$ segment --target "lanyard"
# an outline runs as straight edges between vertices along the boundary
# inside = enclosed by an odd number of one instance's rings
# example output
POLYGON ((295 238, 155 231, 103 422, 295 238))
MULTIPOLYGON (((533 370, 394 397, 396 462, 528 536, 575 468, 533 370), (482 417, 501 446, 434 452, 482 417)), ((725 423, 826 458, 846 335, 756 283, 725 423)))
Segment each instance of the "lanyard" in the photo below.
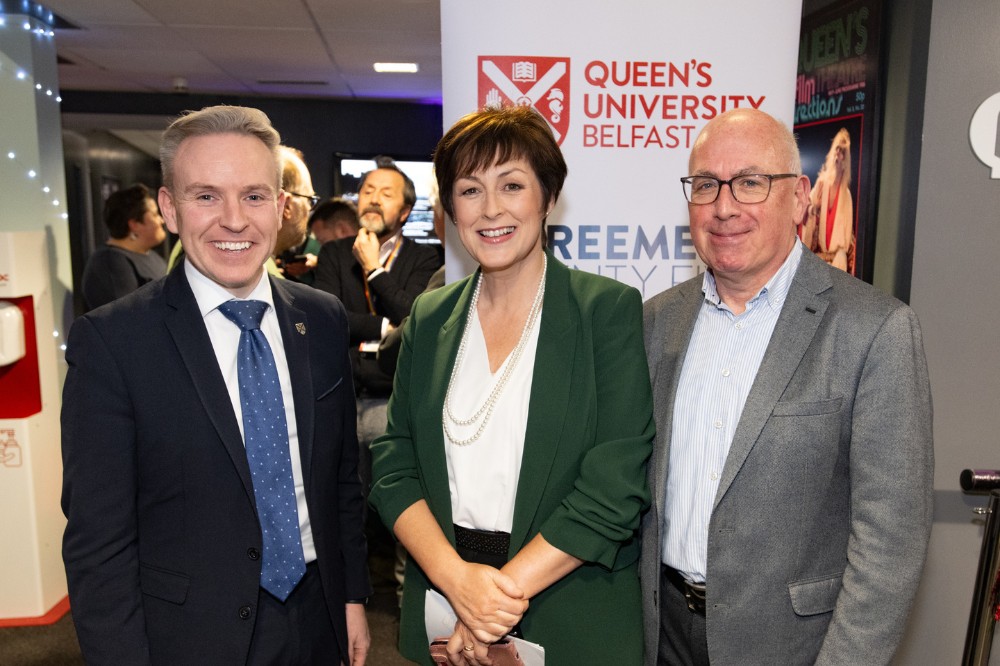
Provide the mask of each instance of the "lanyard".
MULTIPOLYGON (((381 267, 388 272, 394 263, 398 255, 398 251, 401 245, 402 239, 401 233, 397 238, 392 248, 384 261, 381 262, 381 267)), ((365 296, 369 311, 373 315, 377 315, 368 283, 367 276, 364 276, 363 283, 365 296)))

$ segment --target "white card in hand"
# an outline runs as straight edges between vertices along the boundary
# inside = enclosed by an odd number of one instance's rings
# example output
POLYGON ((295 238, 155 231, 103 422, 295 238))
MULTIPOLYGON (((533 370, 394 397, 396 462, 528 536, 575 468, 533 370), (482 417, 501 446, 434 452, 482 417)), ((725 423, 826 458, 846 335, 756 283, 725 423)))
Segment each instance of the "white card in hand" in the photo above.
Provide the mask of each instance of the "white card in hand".
MULTIPOLYGON (((425 595, 425 603, 424 614, 428 645, 437 637, 450 636, 454 631, 457 617, 446 598, 434 590, 429 588, 425 595)), ((544 666, 544 646, 514 637, 507 638, 515 644, 525 666, 544 666)))
POLYGON ((424 613, 428 644, 436 638, 444 636, 450 636, 454 633, 457 617, 450 604, 444 596, 432 589, 428 589, 425 595, 425 604, 424 613))
POLYGON ((544 647, 539 644, 530 642, 523 639, 508 636, 508 639, 515 645, 522 660, 526 666, 544 666, 545 658, 545 652, 544 647))

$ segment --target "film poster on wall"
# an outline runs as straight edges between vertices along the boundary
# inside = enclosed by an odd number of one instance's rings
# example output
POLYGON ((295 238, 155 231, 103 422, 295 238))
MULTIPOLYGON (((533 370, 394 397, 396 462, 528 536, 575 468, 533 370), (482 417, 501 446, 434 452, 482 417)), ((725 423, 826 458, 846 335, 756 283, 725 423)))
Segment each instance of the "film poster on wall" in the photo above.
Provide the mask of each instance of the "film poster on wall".
POLYGON ((812 184, 809 207, 799 229, 799 235, 808 247, 829 263, 871 282, 874 251, 877 180, 877 150, 881 120, 881 0, 857 0, 837 3, 803 18, 801 27, 794 124, 802 155, 802 167, 812 184))

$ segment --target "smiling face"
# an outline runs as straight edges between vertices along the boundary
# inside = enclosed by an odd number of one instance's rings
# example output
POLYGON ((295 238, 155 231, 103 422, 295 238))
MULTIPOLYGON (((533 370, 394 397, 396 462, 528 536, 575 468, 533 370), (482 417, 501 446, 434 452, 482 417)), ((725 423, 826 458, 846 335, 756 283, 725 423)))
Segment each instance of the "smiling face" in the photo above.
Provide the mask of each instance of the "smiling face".
POLYGON ((517 268, 529 257, 542 252, 542 222, 551 203, 544 200, 541 185, 534 171, 526 160, 520 158, 494 165, 455 179, 452 194, 454 217, 460 239, 467 250, 487 274, 517 268))
MULTIPOLYGON (((763 203, 741 204, 734 199, 728 186, 723 186, 716 202, 703 205, 688 204, 692 239, 699 255, 712 271, 724 300, 727 293, 741 294, 758 292, 777 271, 787 257, 796 239, 796 223, 802 216, 808 201, 809 181, 806 176, 773 181, 769 196, 763 203)), ((689 162, 689 174, 711 176, 723 180, 746 174, 772 174, 799 171, 784 129, 776 120, 761 112, 742 110, 725 114, 710 122, 696 141, 689 162)))
POLYGON ((273 252, 286 196, 280 192, 278 168, 274 154, 258 138, 232 133, 189 137, 180 144, 174 162, 172 188, 160 188, 159 200, 168 228, 179 235, 188 259, 197 270, 238 297, 245 297, 253 290, 262 275, 264 262, 273 252))

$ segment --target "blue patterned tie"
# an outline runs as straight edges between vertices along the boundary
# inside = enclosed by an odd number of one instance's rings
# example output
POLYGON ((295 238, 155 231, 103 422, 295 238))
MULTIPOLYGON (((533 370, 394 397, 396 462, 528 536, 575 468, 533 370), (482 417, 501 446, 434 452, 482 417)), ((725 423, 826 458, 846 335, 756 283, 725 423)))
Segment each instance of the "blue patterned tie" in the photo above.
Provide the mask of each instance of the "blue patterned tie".
POLYGON ((238 351, 238 376, 246 452, 251 473, 259 520, 263 536, 263 556, 260 586, 281 600, 286 599, 305 573, 305 567, 298 520, 294 483, 291 468, 287 426, 280 384, 272 351, 260 327, 260 322, 268 306, 266 302, 254 300, 244 301, 230 300, 220 305, 218 310, 241 329, 238 351))

